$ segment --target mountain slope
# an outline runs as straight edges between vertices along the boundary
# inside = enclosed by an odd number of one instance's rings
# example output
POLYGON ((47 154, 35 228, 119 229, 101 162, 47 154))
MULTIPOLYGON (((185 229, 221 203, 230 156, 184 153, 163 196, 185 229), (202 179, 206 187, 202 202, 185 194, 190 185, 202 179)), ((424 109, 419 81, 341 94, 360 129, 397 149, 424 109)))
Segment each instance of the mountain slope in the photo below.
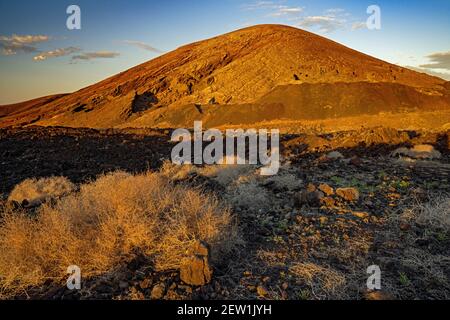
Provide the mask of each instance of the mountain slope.
MULTIPOLYGON (((330 95, 342 100, 339 95, 340 85, 345 84, 345 93, 355 96, 347 102, 353 104, 351 113, 366 113, 366 108, 361 107, 364 103, 382 97, 383 111, 377 105, 370 109, 371 113, 402 108, 426 109, 433 105, 449 109, 449 90, 444 80, 387 63, 348 48, 325 38, 291 27, 276 25, 261 25, 240 30, 207 40, 188 45, 79 91, 36 108, 34 117, 39 125, 59 125, 79 127, 150 126, 162 123, 166 126, 179 125, 188 126, 194 115, 199 119, 203 118, 201 110, 217 106, 216 110, 222 110, 217 115, 223 124, 229 122, 226 113, 235 118, 230 111, 237 110, 245 119, 247 111, 257 113, 248 117, 255 120, 264 120, 263 112, 271 105, 270 113, 277 115, 277 109, 283 110, 283 117, 301 119, 312 112, 305 109, 319 104, 330 95), (191 114, 182 123, 169 121, 177 115, 172 112, 191 114), (286 89, 293 98, 287 101, 284 94, 279 93, 286 89), (381 83, 382 88, 373 88, 373 83, 381 83)), ((339 102, 330 113, 322 113, 320 108, 312 109, 319 118, 331 115, 337 117, 349 114, 339 102)), ((29 122, 29 113, 22 119, 17 119, 16 124, 29 122)))

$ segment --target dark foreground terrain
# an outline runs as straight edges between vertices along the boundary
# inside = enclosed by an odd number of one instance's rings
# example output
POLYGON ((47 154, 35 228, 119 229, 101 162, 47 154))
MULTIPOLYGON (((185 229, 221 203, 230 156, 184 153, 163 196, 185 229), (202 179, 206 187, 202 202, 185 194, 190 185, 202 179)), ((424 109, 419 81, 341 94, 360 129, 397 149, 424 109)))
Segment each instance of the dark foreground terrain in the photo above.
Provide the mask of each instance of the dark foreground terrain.
MULTIPOLYGON (((401 132, 391 129, 380 128, 320 135, 291 135, 282 137, 282 166, 277 176, 264 178, 247 166, 240 168, 171 168, 179 171, 174 181, 215 193, 223 202, 230 205, 244 239, 222 264, 212 266, 214 273, 209 285, 192 286, 182 282, 178 271, 156 272, 147 257, 140 257, 100 277, 84 279, 82 291, 70 291, 61 285, 50 282, 43 287, 29 289, 16 298, 61 299, 360 299, 450 299, 450 225, 449 220, 450 168, 449 133, 401 132), (377 264, 382 269, 382 291, 368 292, 366 268, 377 264), (415 153, 408 149, 418 145, 428 145, 415 153)), ((104 130, 30 127, 22 129, 0 129, 0 190, 4 203, 15 185, 28 178, 56 176, 65 176, 78 185, 103 173, 119 170, 136 173, 158 169, 170 156, 172 145, 169 141, 171 131, 141 130, 104 130)))

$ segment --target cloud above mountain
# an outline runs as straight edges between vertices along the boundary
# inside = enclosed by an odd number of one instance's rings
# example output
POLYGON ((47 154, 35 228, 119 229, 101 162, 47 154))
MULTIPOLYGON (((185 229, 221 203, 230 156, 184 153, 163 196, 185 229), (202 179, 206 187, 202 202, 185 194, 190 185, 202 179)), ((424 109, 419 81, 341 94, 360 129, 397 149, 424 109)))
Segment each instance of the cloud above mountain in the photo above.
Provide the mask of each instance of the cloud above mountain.
POLYGON ((364 29, 367 29, 367 22, 354 22, 351 27, 352 31, 364 29))
POLYGON ((152 46, 143 42, 139 41, 127 40, 122 41, 126 44, 137 47, 150 52, 157 53, 163 53, 163 51, 152 46))
POLYGON ((54 58, 58 57, 67 56, 81 51, 81 49, 76 47, 68 47, 66 48, 59 48, 51 51, 43 52, 42 52, 34 57, 33 58, 34 61, 42 61, 46 60, 50 58, 54 58))
POLYGON ((439 52, 428 55, 427 57, 431 62, 427 64, 420 65, 421 68, 438 69, 442 69, 449 70, 450 72, 450 51, 446 51, 448 52, 439 52))
POLYGON ((429 69, 418 67, 410 66, 406 66, 404 67, 418 72, 423 73, 429 74, 429 75, 438 77, 445 80, 450 81, 450 73, 437 72, 429 69))
POLYGON ((316 29, 322 33, 330 33, 346 27, 350 14, 341 8, 332 8, 327 10, 321 15, 310 16, 302 17, 297 24, 298 27, 303 28, 309 28, 316 29))
POLYGON ((74 55, 72 58, 72 61, 81 60, 90 61, 88 60, 101 59, 111 59, 120 56, 120 53, 108 51, 100 51, 96 52, 85 52, 78 55, 74 55))
POLYGON ((353 30, 351 31, 367 28, 366 23, 351 16, 351 14, 342 8, 330 8, 317 14, 308 14, 307 7, 293 6, 289 6, 279 1, 258 1, 241 6, 241 8, 246 11, 255 11, 259 10, 265 12, 265 17, 269 17, 283 19, 283 22, 297 27, 327 34, 342 29, 353 30))
POLYGON ((267 15, 270 17, 279 17, 291 15, 298 15, 304 11, 304 7, 294 6, 289 6, 281 4, 271 1, 258 1, 253 3, 244 5, 241 7, 245 10, 266 10, 271 12, 267 15))
POLYGON ((34 44, 50 41, 50 37, 46 35, 20 35, 14 34, 10 36, 0 36, 0 47, 3 55, 15 55, 20 52, 29 53, 37 52, 38 50, 34 44))

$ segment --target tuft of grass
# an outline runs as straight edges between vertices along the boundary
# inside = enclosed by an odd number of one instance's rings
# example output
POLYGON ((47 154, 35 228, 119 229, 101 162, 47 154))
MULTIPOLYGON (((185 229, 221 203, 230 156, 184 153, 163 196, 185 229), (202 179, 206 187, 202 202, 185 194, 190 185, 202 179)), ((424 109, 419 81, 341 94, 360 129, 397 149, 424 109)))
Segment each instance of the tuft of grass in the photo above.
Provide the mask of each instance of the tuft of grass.
POLYGON ((408 277, 405 273, 401 272, 399 275, 399 282, 404 286, 408 286, 410 283, 410 281, 408 277))
POLYGON ((76 189, 74 184, 64 177, 51 177, 47 178, 37 179, 36 178, 24 180, 13 189, 8 198, 9 201, 16 201, 21 203, 25 200, 34 205, 38 205, 48 200, 56 199, 71 193, 76 189))
POLYGON ((161 173, 147 173, 133 176, 122 171, 100 177, 95 181, 81 186, 79 191, 62 198, 50 204, 44 204, 38 211, 36 217, 31 217, 25 213, 6 208, 1 211, 0 223, 0 295, 7 296, 15 295, 32 286, 40 286, 49 281, 59 282, 65 279, 67 267, 71 265, 80 266, 83 279, 110 272, 116 267, 131 260, 138 255, 144 255, 153 261, 154 270, 171 270, 180 268, 180 262, 197 240, 207 241, 211 248, 211 260, 213 264, 230 251, 239 239, 236 226, 229 209, 221 205, 215 197, 181 185, 175 185, 161 173))
MULTIPOLYGON (((316 299, 328 299, 337 295, 346 285, 346 279, 344 275, 337 271, 331 268, 312 263, 296 263, 289 270, 292 275, 301 283, 308 285, 310 289, 309 292, 314 293, 316 299)), ((306 298, 304 293, 302 298, 306 298)), ((311 299, 308 295, 307 299, 311 299)))

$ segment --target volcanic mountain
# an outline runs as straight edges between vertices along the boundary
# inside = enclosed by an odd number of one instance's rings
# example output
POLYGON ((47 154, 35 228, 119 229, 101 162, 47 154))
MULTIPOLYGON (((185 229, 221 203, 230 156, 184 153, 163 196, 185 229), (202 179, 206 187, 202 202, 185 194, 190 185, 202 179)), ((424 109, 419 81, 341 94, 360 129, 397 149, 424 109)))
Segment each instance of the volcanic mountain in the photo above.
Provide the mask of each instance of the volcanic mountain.
POLYGON ((192 127, 194 120, 203 120, 206 126, 236 125, 278 120, 313 120, 385 113, 402 113, 416 111, 450 110, 450 84, 442 79, 391 64, 361 53, 322 37, 296 28, 278 25, 259 25, 187 45, 93 85, 71 94, 48 97, 14 105, 0 107, 0 127, 15 125, 30 125, 107 128, 114 127, 192 127))

